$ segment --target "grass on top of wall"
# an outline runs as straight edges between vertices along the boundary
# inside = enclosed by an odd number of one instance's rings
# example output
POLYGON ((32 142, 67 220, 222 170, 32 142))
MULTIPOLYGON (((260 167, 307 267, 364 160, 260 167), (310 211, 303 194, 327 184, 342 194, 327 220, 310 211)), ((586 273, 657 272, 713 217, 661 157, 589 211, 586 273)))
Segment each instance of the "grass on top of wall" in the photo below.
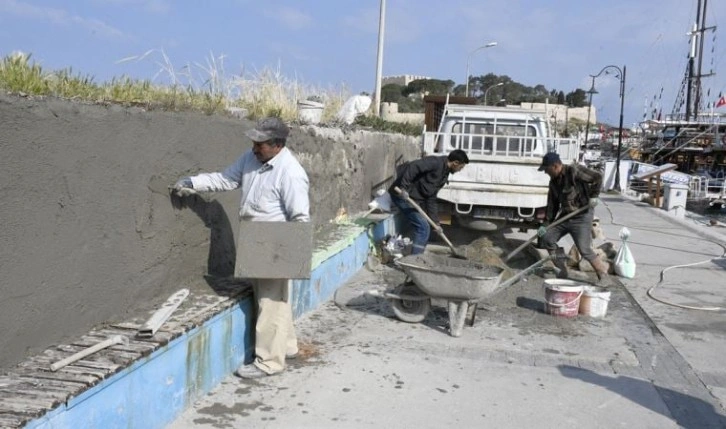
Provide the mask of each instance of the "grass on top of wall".
MULTIPOLYGON (((115 78, 108 82, 97 83, 92 76, 74 72, 71 68, 60 70, 46 70, 40 65, 33 61, 30 54, 15 52, 0 59, 0 89, 12 93, 31 96, 51 96, 100 104, 113 103, 130 106, 139 106, 149 110, 186 111, 199 111, 208 114, 224 114, 232 108, 245 108, 250 119, 276 115, 289 122, 297 121, 297 101, 315 99, 324 102, 323 122, 334 122, 335 115, 351 95, 346 87, 323 89, 304 84, 295 79, 289 79, 277 69, 268 68, 248 72, 243 69, 239 74, 229 75, 225 71, 224 56, 215 57, 211 54, 204 63, 187 64, 180 68, 174 67, 171 61, 163 50, 150 50, 143 54, 122 59, 118 63, 148 61, 154 61, 159 70, 152 79, 133 79, 127 76, 115 78)), ((356 121, 357 125, 381 131, 417 135, 422 131, 420 126, 387 122, 373 116, 359 116, 356 121)))

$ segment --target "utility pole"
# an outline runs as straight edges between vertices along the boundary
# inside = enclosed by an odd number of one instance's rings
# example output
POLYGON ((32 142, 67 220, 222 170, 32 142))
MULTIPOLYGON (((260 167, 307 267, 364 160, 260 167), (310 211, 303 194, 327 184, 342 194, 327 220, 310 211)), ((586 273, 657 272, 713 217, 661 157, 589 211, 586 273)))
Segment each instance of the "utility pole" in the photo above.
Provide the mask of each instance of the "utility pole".
POLYGON ((382 76, 383 54, 384 41, 385 23, 385 10, 386 0, 380 0, 379 30, 378 35, 377 67, 376 74, 376 80, 374 100, 374 114, 378 117, 380 116, 381 96, 381 84, 382 76))

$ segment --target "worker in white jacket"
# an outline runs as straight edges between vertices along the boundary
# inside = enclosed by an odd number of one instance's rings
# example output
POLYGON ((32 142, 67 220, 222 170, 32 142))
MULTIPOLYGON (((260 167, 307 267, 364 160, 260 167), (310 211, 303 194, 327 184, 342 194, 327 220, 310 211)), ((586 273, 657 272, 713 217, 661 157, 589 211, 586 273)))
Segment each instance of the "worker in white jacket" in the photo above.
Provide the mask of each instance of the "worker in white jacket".
MULTIPOLYGON (((253 147, 222 172, 206 173, 180 179, 173 187, 173 192, 182 197, 194 192, 221 191, 241 189, 241 199, 239 213, 240 219, 244 221, 289 222, 309 222, 309 181, 306 173, 291 151, 285 147, 290 130, 280 119, 272 117, 259 120, 255 128, 245 133, 253 141, 253 147)), ((253 279, 253 289, 257 305, 257 313, 255 343, 255 360, 250 364, 242 364, 235 373, 242 378, 258 378, 282 372, 285 368, 285 358, 295 358, 298 352, 297 340, 294 330, 291 305, 288 300, 290 279, 253 279)))

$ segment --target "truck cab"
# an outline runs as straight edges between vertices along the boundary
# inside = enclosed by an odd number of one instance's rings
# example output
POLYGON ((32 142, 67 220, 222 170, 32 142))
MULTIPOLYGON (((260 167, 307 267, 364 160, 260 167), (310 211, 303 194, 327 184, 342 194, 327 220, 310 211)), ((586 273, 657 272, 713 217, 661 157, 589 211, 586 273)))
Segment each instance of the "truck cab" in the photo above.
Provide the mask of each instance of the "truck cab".
POLYGON ((547 200, 549 177, 538 169, 543 155, 548 152, 558 152, 564 164, 577 161, 580 145, 576 139, 558 139, 550 136, 547 112, 514 107, 500 107, 446 103, 437 130, 428 132, 425 125, 422 140, 422 156, 433 155, 446 156, 451 150, 460 149, 467 153, 470 163, 461 172, 451 175, 448 183, 438 194, 440 219, 453 219, 460 225, 481 230, 494 230, 505 226, 523 229, 538 227, 544 218, 547 200))

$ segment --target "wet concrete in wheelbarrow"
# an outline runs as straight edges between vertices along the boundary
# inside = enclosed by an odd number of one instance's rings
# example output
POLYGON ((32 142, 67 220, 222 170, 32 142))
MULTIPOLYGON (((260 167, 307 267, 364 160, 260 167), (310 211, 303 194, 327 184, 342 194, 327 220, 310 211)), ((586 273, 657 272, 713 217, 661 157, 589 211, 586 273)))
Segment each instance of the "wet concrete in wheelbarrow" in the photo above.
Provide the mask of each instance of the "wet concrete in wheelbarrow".
MULTIPOLYGON (((449 336, 446 301, 434 298, 432 308, 422 323, 405 323, 396 319, 387 300, 365 295, 366 290, 392 287, 404 280, 405 274, 391 266, 381 265, 374 270, 364 269, 337 291, 335 300, 296 321, 300 341, 316 350, 309 358, 290 362, 285 374, 254 381, 242 381, 231 376, 209 396, 199 401, 170 427, 174 428, 251 426, 267 428, 376 427, 613 427, 665 428, 686 427, 723 427, 722 410, 713 408, 713 399, 681 356, 660 333, 621 284, 614 284, 607 317, 600 319, 586 317, 566 318, 552 317, 544 312, 543 280, 553 274, 545 268, 481 300, 473 326, 466 326, 460 338, 449 336)), ((493 244, 485 246, 491 266, 501 262, 496 256, 512 249, 497 249, 497 238, 467 236, 467 240, 453 241, 467 247, 467 256, 476 261, 478 239, 493 244)), ((534 263, 534 257, 526 254, 514 260, 515 272, 534 263)))

